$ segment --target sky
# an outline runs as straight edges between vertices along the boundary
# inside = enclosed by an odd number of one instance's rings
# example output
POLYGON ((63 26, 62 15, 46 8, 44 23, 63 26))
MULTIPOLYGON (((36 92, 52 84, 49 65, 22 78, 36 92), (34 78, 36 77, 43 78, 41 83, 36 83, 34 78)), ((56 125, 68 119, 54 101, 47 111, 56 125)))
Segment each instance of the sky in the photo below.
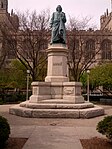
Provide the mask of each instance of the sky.
POLYGON ((63 9, 63 12, 65 12, 67 17, 71 16, 79 19, 83 18, 87 16, 92 18, 92 23, 97 25, 99 29, 100 23, 100 16, 103 15, 107 8, 108 8, 109 12, 111 11, 111 0, 9 0, 8 5, 9 14, 10 13, 12 8, 16 13, 16 11, 25 12, 27 10, 34 11, 32 10, 37 10, 37 12, 39 12, 43 10, 50 9, 51 15, 56 9, 57 5, 61 5, 63 9))

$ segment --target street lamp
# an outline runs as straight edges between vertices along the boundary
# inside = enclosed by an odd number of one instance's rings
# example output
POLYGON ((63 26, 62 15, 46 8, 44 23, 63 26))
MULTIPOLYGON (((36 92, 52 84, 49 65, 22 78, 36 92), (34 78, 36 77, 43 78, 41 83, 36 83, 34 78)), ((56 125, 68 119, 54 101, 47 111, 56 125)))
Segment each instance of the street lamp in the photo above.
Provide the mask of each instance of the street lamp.
POLYGON ((27 70, 27 85, 26 96, 26 100, 28 100, 28 93, 29 87, 28 89, 29 85, 29 80, 30 70, 27 70))
POLYGON ((87 100, 89 103, 89 78, 90 70, 87 70, 87 100))

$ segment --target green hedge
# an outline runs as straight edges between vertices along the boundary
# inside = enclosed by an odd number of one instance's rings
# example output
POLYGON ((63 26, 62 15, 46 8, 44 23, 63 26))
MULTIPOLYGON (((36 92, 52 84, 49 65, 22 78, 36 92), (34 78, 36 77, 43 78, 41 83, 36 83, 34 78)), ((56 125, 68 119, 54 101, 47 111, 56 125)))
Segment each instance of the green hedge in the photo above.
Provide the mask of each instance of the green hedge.
POLYGON ((95 128, 99 131, 98 132, 104 135, 106 135, 107 138, 112 141, 112 116, 108 116, 104 117, 104 119, 100 121, 97 125, 97 128, 95 128))
POLYGON ((1 116, 0 117, 0 149, 2 149, 4 146, 9 137, 10 131, 10 127, 8 123, 7 119, 1 116))
MULTIPOLYGON (((26 93, 24 92, 19 92, 21 93, 17 92, 12 92, 6 93, 8 92, 4 93, 1 93, 0 96, 0 104, 11 103, 16 103, 21 102, 26 100, 26 93)), ((29 92, 29 97, 31 94, 31 92, 29 92)))

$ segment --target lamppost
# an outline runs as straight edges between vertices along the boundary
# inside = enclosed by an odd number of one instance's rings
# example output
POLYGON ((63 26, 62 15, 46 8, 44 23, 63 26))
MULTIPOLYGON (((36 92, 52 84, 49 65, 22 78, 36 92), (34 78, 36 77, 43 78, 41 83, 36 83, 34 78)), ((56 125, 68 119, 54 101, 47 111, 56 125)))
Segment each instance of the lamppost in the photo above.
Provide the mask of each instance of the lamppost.
POLYGON ((87 70, 87 100, 89 103, 89 78, 90 70, 87 70))
POLYGON ((29 80, 30 70, 27 70, 27 85, 26 96, 26 100, 28 100, 28 93, 29 87, 28 89, 29 85, 29 80))

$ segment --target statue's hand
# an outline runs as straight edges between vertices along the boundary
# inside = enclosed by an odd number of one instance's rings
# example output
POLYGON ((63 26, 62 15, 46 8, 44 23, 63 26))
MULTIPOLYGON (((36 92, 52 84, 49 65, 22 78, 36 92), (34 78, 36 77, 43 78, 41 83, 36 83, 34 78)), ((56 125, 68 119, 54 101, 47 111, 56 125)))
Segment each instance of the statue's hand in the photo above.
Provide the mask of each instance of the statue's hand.
POLYGON ((61 18, 64 23, 66 22, 66 20, 65 13, 63 11, 61 14, 61 18))
POLYGON ((64 17, 64 13, 62 11, 61 16, 62 20, 64 17))

